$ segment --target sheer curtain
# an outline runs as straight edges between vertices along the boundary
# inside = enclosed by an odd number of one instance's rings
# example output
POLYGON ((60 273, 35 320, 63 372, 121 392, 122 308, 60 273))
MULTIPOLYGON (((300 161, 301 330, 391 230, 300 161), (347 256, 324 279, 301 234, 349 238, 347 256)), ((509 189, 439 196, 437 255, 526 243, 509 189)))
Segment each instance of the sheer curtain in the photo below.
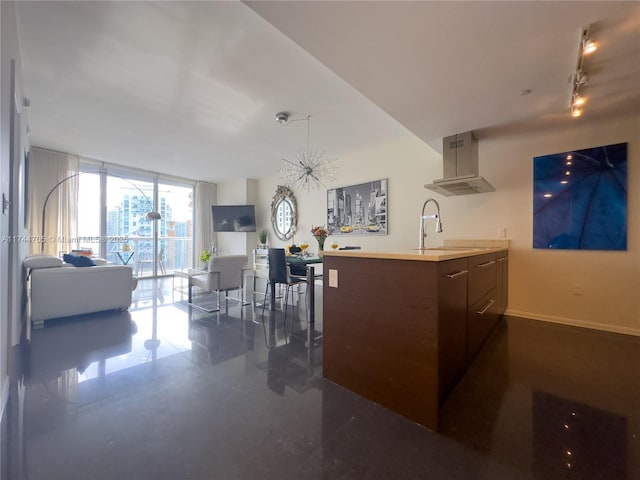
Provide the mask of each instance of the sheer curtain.
MULTIPOLYGON (((29 232, 31 236, 42 236, 42 210, 46 196, 57 183, 70 176, 79 172, 79 156, 33 147, 30 152, 29 160, 28 181, 29 202, 28 223, 29 232)), ((45 214, 45 240, 43 253, 57 255, 61 252, 67 252, 76 246, 75 242, 71 243, 77 235, 78 177, 76 176, 59 185, 53 192, 49 200, 45 214)), ((38 243, 31 243, 30 253, 40 253, 42 245, 38 243)))
POLYGON ((194 250, 196 258, 196 265, 198 265, 200 255, 204 249, 209 249, 214 241, 213 224, 211 210, 211 206, 217 204, 217 185, 205 182, 197 182, 195 186, 195 211, 194 216, 195 220, 194 237, 194 250))

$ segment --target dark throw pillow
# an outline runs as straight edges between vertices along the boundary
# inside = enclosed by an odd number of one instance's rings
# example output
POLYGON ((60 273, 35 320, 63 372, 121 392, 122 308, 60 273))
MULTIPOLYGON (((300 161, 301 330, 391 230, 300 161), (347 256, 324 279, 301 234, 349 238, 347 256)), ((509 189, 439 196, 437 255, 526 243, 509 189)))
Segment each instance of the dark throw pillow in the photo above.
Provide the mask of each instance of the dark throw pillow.
POLYGON ((69 263, 77 267, 83 267, 94 266, 96 265, 91 258, 85 256, 81 256, 69 254, 64 254, 63 257, 64 262, 69 263))

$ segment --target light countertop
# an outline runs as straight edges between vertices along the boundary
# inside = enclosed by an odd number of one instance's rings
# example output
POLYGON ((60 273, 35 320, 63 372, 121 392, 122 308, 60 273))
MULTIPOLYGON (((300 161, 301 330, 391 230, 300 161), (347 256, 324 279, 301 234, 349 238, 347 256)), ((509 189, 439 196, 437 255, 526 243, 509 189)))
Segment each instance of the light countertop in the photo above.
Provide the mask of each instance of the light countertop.
POLYGON ((509 240, 446 240, 444 246, 421 249, 393 250, 386 251, 382 250, 369 251, 365 250, 343 250, 333 251, 327 250, 323 252, 323 256, 329 256, 358 258, 387 259, 421 261, 432 261, 436 262, 467 257, 508 250, 509 240))

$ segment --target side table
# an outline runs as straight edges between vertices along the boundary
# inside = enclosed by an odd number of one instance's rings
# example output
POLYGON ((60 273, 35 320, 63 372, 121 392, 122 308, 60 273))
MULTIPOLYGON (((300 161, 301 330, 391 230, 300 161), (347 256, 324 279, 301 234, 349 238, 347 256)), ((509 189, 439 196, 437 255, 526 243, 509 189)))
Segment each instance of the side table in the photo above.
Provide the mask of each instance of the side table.
MULTIPOLYGON (((175 270, 174 273, 174 277, 173 278, 177 277, 186 278, 188 281, 188 303, 192 304, 191 283, 191 279, 193 276, 206 274, 208 271, 204 269, 194 268, 187 268, 189 269, 175 270)), ((175 290, 175 283, 173 287, 175 290)))

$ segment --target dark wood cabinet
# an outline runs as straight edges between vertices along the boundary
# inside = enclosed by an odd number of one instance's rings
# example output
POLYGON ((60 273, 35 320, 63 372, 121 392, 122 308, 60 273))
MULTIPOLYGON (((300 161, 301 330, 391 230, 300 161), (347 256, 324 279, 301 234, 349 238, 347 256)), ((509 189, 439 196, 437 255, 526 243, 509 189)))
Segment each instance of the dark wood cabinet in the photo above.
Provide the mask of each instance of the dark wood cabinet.
POLYGON ((379 257, 328 255, 324 258, 323 318, 324 322, 323 373, 326 378, 429 428, 437 430, 439 406, 461 378, 502 314, 505 296, 506 272, 494 251, 450 260, 432 261, 419 261, 379 257))
POLYGON ((497 280, 496 284, 497 294, 496 292, 498 306, 497 308, 501 316, 505 311, 508 305, 508 276, 509 264, 508 251, 502 251, 497 253, 497 280))
POLYGON ((506 282, 502 275, 504 262, 500 259, 507 251, 469 257, 469 278, 467 324, 467 340, 466 344, 467 356, 466 363, 470 365, 496 324, 499 318, 504 312, 504 286, 506 282))
POLYGON ((325 256, 324 262, 323 313, 323 373, 324 377, 431 429, 437 429, 438 411, 438 285, 437 280, 438 262, 430 262, 332 256, 325 256), (337 287, 330 286, 329 275, 333 270, 338 278, 337 287))
POLYGON ((439 349, 439 394, 441 403, 465 372, 466 368, 467 305, 468 262, 466 258, 439 262, 438 267, 438 315, 439 321, 438 325, 439 349))

